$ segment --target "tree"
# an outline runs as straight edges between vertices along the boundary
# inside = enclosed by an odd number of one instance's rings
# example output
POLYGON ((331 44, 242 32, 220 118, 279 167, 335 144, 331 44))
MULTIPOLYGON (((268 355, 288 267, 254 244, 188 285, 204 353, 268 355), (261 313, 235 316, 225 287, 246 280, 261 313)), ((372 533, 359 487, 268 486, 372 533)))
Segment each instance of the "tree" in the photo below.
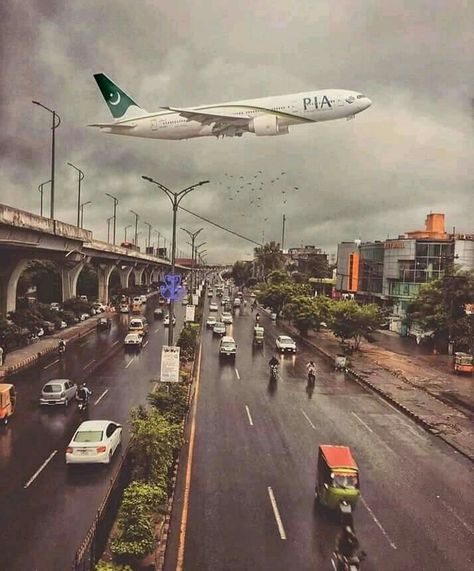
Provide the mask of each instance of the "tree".
POLYGON ((382 315, 378 306, 374 304, 360 305, 354 301, 339 301, 332 302, 329 308, 329 325, 335 336, 341 339, 342 344, 349 339, 353 339, 354 343, 354 349, 358 351, 362 338, 370 339, 370 334, 380 327, 382 320, 382 315))
POLYGON ((270 242, 258 247, 254 251, 257 263, 257 264, 261 269, 265 277, 270 271, 280 269, 284 267, 285 258, 278 243, 272 241, 270 242))
POLYGON ((279 284, 290 281, 289 280, 289 276, 285 271, 279 270, 273 270, 268 274, 267 278, 267 282, 270 284, 279 284))
POLYGON ((247 285, 248 281, 251 276, 252 270, 252 262, 240 261, 236 261, 234 264, 230 274, 234 281, 237 286, 247 285))
POLYGON ((265 307, 270 307, 274 313, 278 316, 281 312, 286 303, 298 296, 310 295, 311 289, 308 284, 297 284, 290 282, 285 282, 278 284, 262 284, 259 289, 260 290, 257 296, 258 301, 265 307))
POLYGON ((284 315, 292 322, 299 331, 301 335, 306 335, 310 329, 319 331, 322 322, 327 322, 329 315, 330 299, 323 296, 313 297, 304 295, 293 298, 285 307, 283 311, 284 315))
POLYGON ((421 288, 417 297, 408 307, 406 321, 408 325, 416 324, 424 331, 434 332, 436 338, 450 338, 458 349, 471 349, 474 340, 472 333, 473 326, 471 317, 466 315, 466 305, 474 303, 474 271, 467 272, 455 268, 452 273, 425 285, 421 288))

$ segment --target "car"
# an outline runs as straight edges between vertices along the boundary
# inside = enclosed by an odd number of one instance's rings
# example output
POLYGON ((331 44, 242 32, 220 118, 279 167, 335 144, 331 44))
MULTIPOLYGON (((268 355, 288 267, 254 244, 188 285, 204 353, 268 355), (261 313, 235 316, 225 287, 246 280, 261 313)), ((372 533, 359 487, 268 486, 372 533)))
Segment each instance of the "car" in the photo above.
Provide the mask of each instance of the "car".
POLYGON ((129 305, 127 304, 122 303, 120 306, 120 313, 128 314, 129 312, 129 305))
POLYGON ((207 295, 210 300, 213 296, 213 292, 211 291, 209 291, 207 295))
POLYGON ((86 313, 82 313, 79 318, 80 318, 80 321, 84 321, 88 319, 90 317, 92 317, 90 315, 86 313))
POLYGON ((140 300, 142 304, 146 304, 147 303, 147 299, 146 295, 142 295, 144 294, 140 295, 140 300))
POLYGON ((294 340, 290 337, 285 335, 281 335, 276 338, 276 350, 283 353, 288 352, 296 353, 296 344, 294 340))
POLYGON ((92 304, 92 307, 96 312, 97 313, 105 312, 106 310, 106 306, 100 302, 97 301, 92 304))
POLYGON ((130 319, 129 326, 129 333, 137 333, 142 336, 147 335, 148 331, 148 325, 147 320, 143 318, 134 317, 130 319))
POLYGON ((115 422, 107 420, 94 420, 83 422, 80 424, 66 449, 65 458, 66 464, 75 464, 94 463, 109 464, 115 451, 121 443, 122 433, 122 426, 115 422))
POLYGON ((138 333, 134 332, 132 333, 128 333, 124 339, 124 343, 125 349, 132 349, 139 350, 142 348, 143 336, 138 333))
POLYGON ((68 327, 68 325, 66 321, 62 320, 61 319, 59 326, 60 329, 64 329, 68 327))
POLYGON ((43 386, 39 403, 42 405, 64 405, 66 408, 70 402, 75 398, 77 390, 77 385, 68 379, 55 379, 48 382, 43 386))
POLYGON ((233 337, 229 336, 224 336, 221 340, 219 347, 219 357, 229 357, 235 360, 236 354, 237 346, 233 337))
POLYGON ((88 302, 88 298, 87 295, 80 295, 79 298, 81 301, 88 302))
MULTIPOLYGON (((170 322, 170 318, 169 314, 165 316, 163 324, 165 327, 169 327, 170 322)), ((176 324, 176 318, 177 317, 173 316, 173 320, 172 321, 174 327, 176 324)))
POLYGON ((60 311, 60 303, 58 302, 54 302, 50 303, 50 311, 56 311, 56 312, 60 311))
POLYGON ((206 327, 211 328, 213 328, 217 322, 217 318, 214 316, 209 316, 206 322, 206 327))
POLYGON ((237 297, 236 297, 233 302, 233 307, 235 307, 236 308, 241 306, 241 299, 237 297))
POLYGON ((213 334, 216 335, 225 335, 226 331, 226 327, 224 323, 222 322, 216 322, 216 323, 213 327, 213 334))
POLYGON ((160 307, 159 307, 153 310, 155 311, 153 313, 154 319, 159 319, 163 318, 163 309, 160 307))
POLYGON ((218 307, 217 304, 213 303, 210 303, 209 306, 209 311, 218 311, 218 307))
POLYGON ((98 330, 110 330, 111 328, 111 318, 101 317, 97 320, 97 324, 96 326, 98 330))
POLYGON ((221 316, 221 321, 225 324, 232 324, 233 322, 232 314, 229 312, 223 312, 221 316))
POLYGON ((230 298, 227 296, 223 296, 221 302, 222 304, 226 304, 230 303, 230 298))
POLYGON ((188 299, 186 295, 185 297, 183 297, 182 301, 182 305, 185 306, 189 305, 188 304, 188 299))

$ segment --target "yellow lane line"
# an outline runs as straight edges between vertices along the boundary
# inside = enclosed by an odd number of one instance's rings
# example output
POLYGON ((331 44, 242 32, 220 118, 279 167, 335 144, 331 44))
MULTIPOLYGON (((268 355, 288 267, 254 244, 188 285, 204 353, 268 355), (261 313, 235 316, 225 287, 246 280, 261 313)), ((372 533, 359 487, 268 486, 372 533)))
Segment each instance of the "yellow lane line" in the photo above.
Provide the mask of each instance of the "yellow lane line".
POLYGON ((192 423, 191 427, 189 449, 185 483, 183 507, 181 521, 176 571, 183 571, 184 556, 187 522, 189 506, 189 500, 191 480, 195 433, 197 404, 198 400, 200 377, 201 367, 202 345, 200 347, 198 364, 193 409, 192 423))

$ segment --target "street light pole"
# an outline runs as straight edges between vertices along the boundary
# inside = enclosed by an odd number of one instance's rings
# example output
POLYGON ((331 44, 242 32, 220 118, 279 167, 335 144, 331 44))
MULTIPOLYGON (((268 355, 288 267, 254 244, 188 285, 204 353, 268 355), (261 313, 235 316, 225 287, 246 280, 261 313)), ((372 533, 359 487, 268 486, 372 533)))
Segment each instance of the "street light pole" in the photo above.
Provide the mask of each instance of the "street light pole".
POLYGON ((80 205, 80 227, 82 230, 83 226, 84 208, 86 206, 93 203, 91 202, 93 201, 86 201, 80 205))
POLYGON ((133 225, 131 224, 126 226, 125 225, 124 232, 124 242, 127 242, 127 231, 129 227, 130 229, 133 225))
POLYGON ((143 223, 148 226, 148 248, 150 248, 151 244, 151 235, 152 225, 150 223, 146 222, 143 223))
POLYGON ((41 107, 50 112, 53 116, 52 121, 52 135, 51 158, 51 191, 50 214, 50 218, 54 220, 55 181, 55 131, 59 126, 61 122, 60 116, 53 110, 50 109, 41 103, 33 100, 32 103, 41 107))
POLYGON ((181 227, 181 229, 187 233, 191 239, 192 253, 191 279, 191 293, 194 293, 194 259, 194 246, 196 237, 198 236, 203 229, 204 228, 201 228, 195 232, 194 233, 190 231, 185 228, 181 227))
POLYGON ((70 162, 66 163, 73 168, 78 172, 78 189, 77 210, 77 225, 79 228, 80 224, 80 211, 81 201, 80 203, 81 197, 81 182, 84 178, 85 175, 84 175, 83 171, 70 162))
POLYGON ((105 195, 111 198, 114 202, 113 209, 113 217, 114 221, 113 228, 113 244, 115 247, 116 243, 116 215, 117 205, 119 201, 116 197, 108 193, 104 193, 107 194, 105 195))
POLYGON ((131 210, 130 211, 135 217, 135 237, 134 242, 136 247, 137 246, 138 232, 138 222, 139 216, 135 211, 131 210))
POLYGON ((51 180, 48 180, 48 181, 41 183, 38 187, 38 191, 39 191, 41 196, 40 209, 40 216, 43 216, 43 186, 51 182, 51 180))
POLYGON ((107 219, 107 243, 110 243, 110 224, 111 220, 115 217, 112 216, 108 218, 107 219))
MULTIPOLYGON (((173 276, 175 273, 176 247, 176 225, 177 211, 180 203, 185 196, 197 187, 209 183, 209 181, 201 181, 178 192, 174 192, 160 183, 147 176, 142 176, 143 179, 156 185, 167 195, 172 205, 173 213, 172 251, 171 263, 172 265, 171 271, 173 276)), ((174 329, 173 325, 174 305, 174 300, 170 299, 170 319, 168 335, 168 345, 173 346, 173 333, 174 329)))

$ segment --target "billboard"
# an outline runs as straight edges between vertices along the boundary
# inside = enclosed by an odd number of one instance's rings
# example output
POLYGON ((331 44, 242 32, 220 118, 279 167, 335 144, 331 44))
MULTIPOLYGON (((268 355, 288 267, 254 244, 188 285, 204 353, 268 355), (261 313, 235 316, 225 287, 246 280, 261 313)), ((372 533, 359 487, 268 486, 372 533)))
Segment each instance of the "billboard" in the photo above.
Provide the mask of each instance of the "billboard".
POLYGON ((172 346, 162 346, 161 368, 160 381, 163 382, 179 382, 179 365, 180 347, 172 346))

